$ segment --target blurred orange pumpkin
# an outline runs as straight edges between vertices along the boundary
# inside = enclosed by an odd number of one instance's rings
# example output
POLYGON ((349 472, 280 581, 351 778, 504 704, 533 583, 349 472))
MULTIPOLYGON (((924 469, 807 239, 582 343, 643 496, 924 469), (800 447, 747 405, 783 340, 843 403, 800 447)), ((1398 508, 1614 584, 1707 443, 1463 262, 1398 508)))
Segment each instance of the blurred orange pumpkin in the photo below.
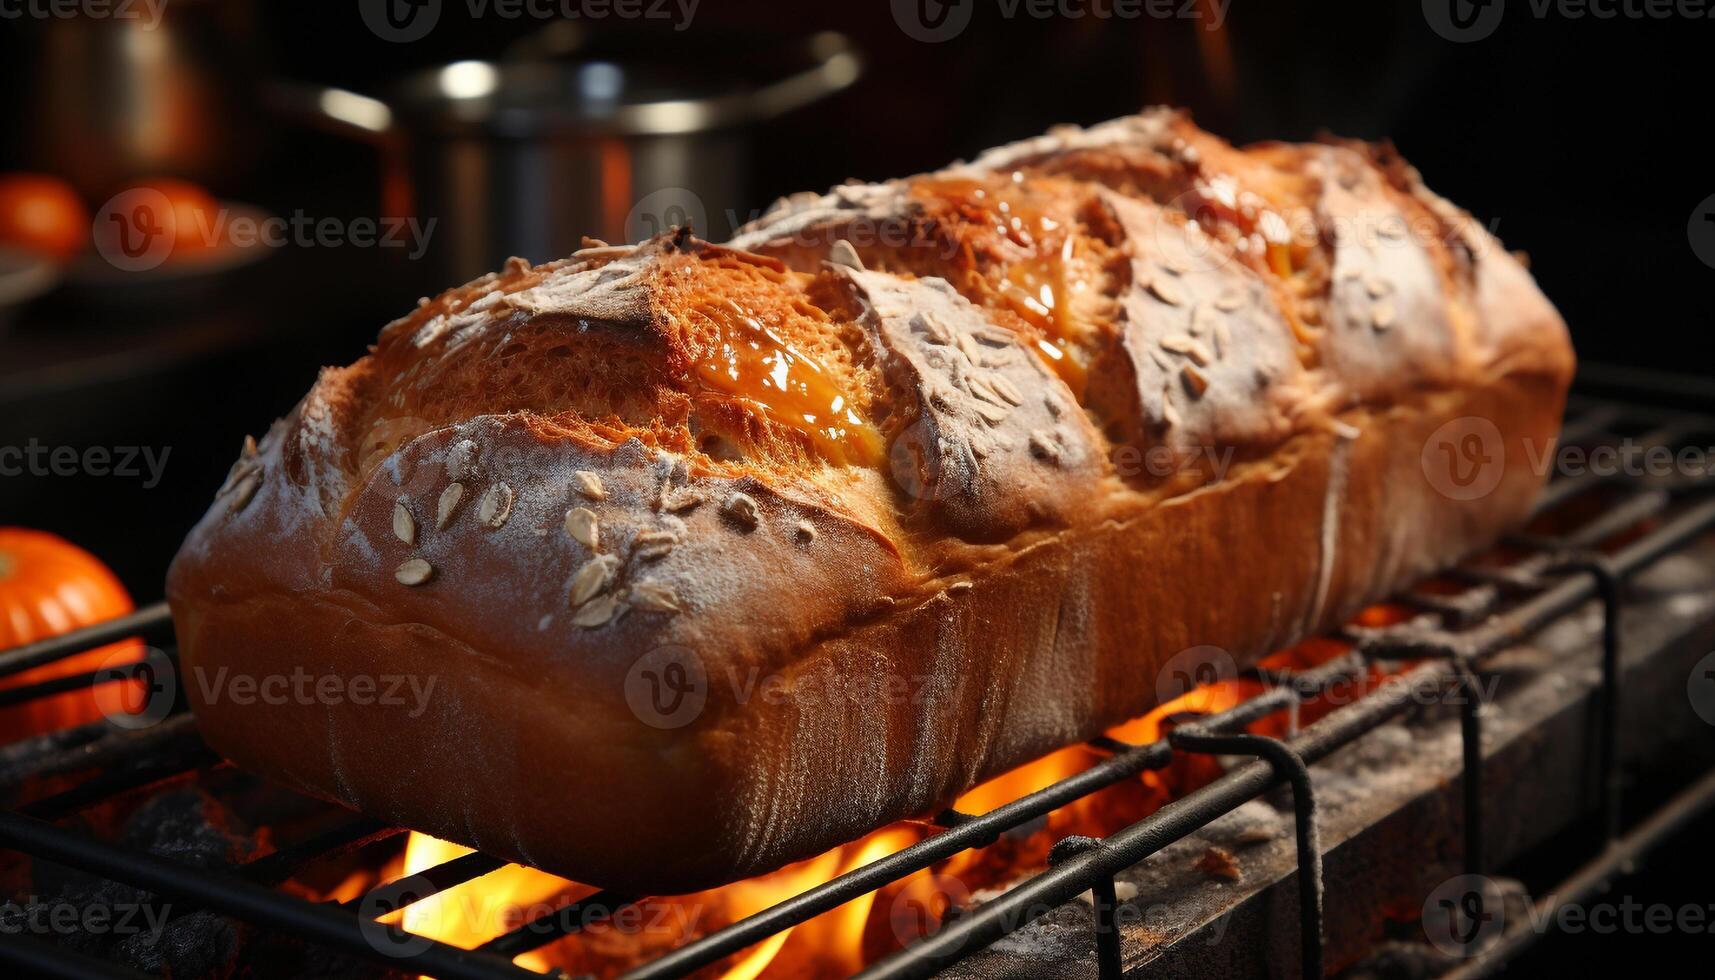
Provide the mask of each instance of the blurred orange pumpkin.
MULTIPOLYGON (((132 600, 115 575, 91 554, 52 534, 27 529, 0 527, 0 651, 57 635, 130 613, 134 608, 132 600)), ((0 743, 92 721, 101 716, 92 688, 84 688, 0 709, 0 743)), ((144 649, 140 641, 132 639, 86 652, 0 679, 0 690, 93 671, 113 657, 115 663, 139 659, 144 649)))

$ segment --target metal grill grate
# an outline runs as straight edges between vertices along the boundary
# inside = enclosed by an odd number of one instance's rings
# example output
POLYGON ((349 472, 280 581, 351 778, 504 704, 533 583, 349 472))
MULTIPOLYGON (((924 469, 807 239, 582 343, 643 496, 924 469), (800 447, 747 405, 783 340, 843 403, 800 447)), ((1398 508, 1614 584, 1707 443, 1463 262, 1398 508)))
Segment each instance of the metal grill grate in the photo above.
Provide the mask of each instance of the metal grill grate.
MULTIPOLYGON (((1622 832, 1616 755, 1620 588, 1629 577, 1715 528, 1715 498, 1707 479, 1585 475, 1552 481, 1537 506, 1539 516, 1599 490, 1611 499, 1577 529, 1555 538, 1517 536, 1508 543, 1526 556, 1504 567, 1466 567, 1455 572, 1465 589, 1455 595, 1413 591, 1397 598, 1419 614, 1396 627, 1347 629, 1352 651, 1305 672, 1251 671, 1265 691, 1226 711, 1182 724, 1159 742, 1129 745, 1104 736, 1089 743, 1105 758, 1085 770, 979 816, 947 811, 935 818, 941 832, 680 947, 625 974, 626 980, 661 980, 689 975, 836 907, 965 851, 983 847, 1063 806, 1173 761, 1177 754, 1210 752, 1256 758, 1105 839, 1069 837, 1054 847, 1048 868, 862 972, 868 980, 930 976, 1089 890, 1093 896, 1093 939, 1103 980, 1122 976, 1113 876, 1279 785, 1291 785, 1298 829, 1302 975, 1322 974, 1322 897, 1315 805, 1305 768, 1412 708, 1414 691, 1473 684, 1486 659, 1595 599, 1605 612, 1597 762, 1606 848, 1555 892, 1562 903, 1580 901, 1631 860, 1715 803, 1715 776, 1703 779, 1628 833, 1622 832), (1247 726, 1360 676, 1373 661, 1422 661, 1286 740, 1251 735, 1247 726)), ((362 817, 224 872, 211 872, 73 832, 52 822, 119 793, 190 771, 214 761, 186 714, 144 731, 117 731, 102 722, 0 748, 0 788, 11 788, 27 776, 100 767, 103 775, 15 811, 0 811, 0 845, 381 964, 454 980, 538 977, 510 961, 641 899, 603 891, 541 916, 468 951, 410 934, 374 918, 502 868, 505 862, 474 852, 343 905, 309 903, 276 888, 304 868, 402 831, 362 817)), ((1641 446, 1709 445, 1715 437, 1715 418, 1584 398, 1570 407, 1562 444, 1629 441, 1641 446)), ((0 655, 2 677, 131 636, 163 640, 172 627, 164 603, 119 620, 0 655)), ((1468 873, 1483 872, 1482 723, 1477 697, 1464 697, 1464 862, 1468 873)), ((134 971, 25 937, 0 940, 0 961, 49 977, 132 977, 134 971)), ((1539 934, 1507 933, 1465 962, 1458 976, 1482 976, 1511 958, 1539 934)), ((89 675, 5 691, 0 704, 15 703, 111 679, 89 675)))

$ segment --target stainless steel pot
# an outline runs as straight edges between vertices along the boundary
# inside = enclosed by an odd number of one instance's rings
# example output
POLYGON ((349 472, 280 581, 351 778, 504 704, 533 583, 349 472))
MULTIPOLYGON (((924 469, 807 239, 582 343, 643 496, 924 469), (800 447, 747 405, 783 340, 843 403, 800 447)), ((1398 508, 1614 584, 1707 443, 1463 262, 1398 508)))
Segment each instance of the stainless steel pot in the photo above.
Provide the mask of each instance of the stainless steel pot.
POLYGON ((274 86, 273 101, 294 114, 375 144, 384 151, 384 207, 408 208, 425 226, 433 219, 424 265, 438 283, 461 281, 499 267, 512 254, 540 262, 578 249, 585 235, 613 242, 638 240, 673 224, 691 223, 701 234, 724 238, 744 200, 748 126, 839 92, 859 78, 861 60, 845 37, 826 32, 767 54, 780 68, 773 79, 713 74, 710 64, 764 64, 728 47, 703 59, 639 51, 608 55, 533 51, 529 60, 461 61, 407 77, 378 98, 334 88, 293 85, 274 86))

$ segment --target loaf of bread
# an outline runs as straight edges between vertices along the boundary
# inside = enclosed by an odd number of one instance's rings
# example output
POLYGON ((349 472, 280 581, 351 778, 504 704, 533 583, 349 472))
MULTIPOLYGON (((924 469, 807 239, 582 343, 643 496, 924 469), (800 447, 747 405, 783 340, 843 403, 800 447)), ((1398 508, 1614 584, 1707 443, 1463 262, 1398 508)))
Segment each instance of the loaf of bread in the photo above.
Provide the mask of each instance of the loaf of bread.
POLYGON ((722 246, 681 229, 631 247, 600 245, 536 268, 522 262, 421 303, 352 367, 327 369, 301 403, 245 453, 173 564, 168 587, 192 703, 209 743, 238 763, 359 811, 593 884, 647 894, 682 892, 767 871, 901 818, 934 812, 980 781, 1145 712, 1158 701, 1161 666, 1187 647, 1216 647, 1244 666, 1487 544, 1526 515, 1545 475, 1531 467, 1556 432, 1574 361, 1562 321, 1522 267, 1469 216, 1430 193, 1390 148, 1350 143, 1230 147, 1173 111, 1157 110, 1086 129, 1061 129, 926 176, 787 198, 722 246))

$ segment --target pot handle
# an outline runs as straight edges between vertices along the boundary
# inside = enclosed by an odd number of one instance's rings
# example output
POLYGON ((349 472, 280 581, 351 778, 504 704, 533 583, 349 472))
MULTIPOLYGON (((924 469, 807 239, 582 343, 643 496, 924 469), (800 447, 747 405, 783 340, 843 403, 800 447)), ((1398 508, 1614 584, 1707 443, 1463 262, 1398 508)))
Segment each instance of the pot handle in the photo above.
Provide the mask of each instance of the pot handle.
POLYGON ((862 58, 849 38, 836 32, 828 31, 816 34, 807 40, 808 50, 816 62, 815 66, 760 88, 749 96, 755 118, 772 118, 813 103, 848 88, 858 80, 863 70, 862 58))
POLYGON ((266 83, 262 88, 263 100, 271 109, 305 124, 363 142, 383 147, 392 147, 402 138, 391 108, 380 100, 336 87, 277 80, 266 83))

